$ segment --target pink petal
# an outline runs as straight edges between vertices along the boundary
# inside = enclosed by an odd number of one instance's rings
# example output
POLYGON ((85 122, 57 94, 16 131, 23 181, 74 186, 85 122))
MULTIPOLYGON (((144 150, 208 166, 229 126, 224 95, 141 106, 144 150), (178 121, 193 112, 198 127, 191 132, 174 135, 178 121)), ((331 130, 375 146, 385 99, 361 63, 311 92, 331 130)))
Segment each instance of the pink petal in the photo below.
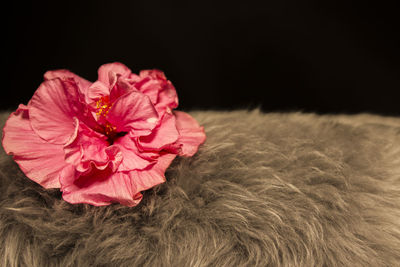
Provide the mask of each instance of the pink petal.
POLYGON ((157 104, 158 100, 158 96, 159 92, 162 88, 162 81, 157 80, 153 80, 148 77, 145 77, 145 78, 135 84, 135 87, 139 89, 142 93, 146 94, 151 100, 154 105, 157 104))
POLYGON ((131 178, 132 187, 139 191, 143 191, 153 187, 164 182, 165 182, 165 172, 172 162, 176 156, 175 154, 169 154, 162 153, 158 159, 157 163, 149 167, 144 170, 132 171, 128 173, 131 178))
POLYGON ((126 79, 130 84, 134 84, 142 80, 142 78, 138 75, 134 73, 131 73, 126 79))
POLYGON ((150 77, 151 79, 160 80, 167 80, 167 79, 165 75, 161 70, 155 69, 151 69, 149 70, 144 70, 140 71, 139 75, 141 78, 150 77))
POLYGON ((139 170, 146 168, 150 165, 153 165, 158 157, 158 153, 144 152, 139 152, 136 143, 128 134, 124 136, 116 139, 114 142, 113 146, 116 146, 121 151, 123 159, 119 166, 118 171, 128 171, 140 169, 139 170))
POLYGON ((49 142, 56 144, 65 144, 74 132, 74 128, 73 117, 77 115, 78 119, 82 114, 79 113, 83 110, 82 103, 80 104, 76 85, 75 85, 70 82, 57 79, 44 81, 34 94, 28 105, 31 125, 33 129, 40 137, 49 142))
POLYGON ((72 78, 77 84, 79 89, 82 94, 86 94, 86 90, 90 87, 92 83, 81 77, 69 71, 64 69, 60 69, 60 70, 47 71, 44 75, 45 80, 49 80, 59 78, 63 80, 66 79, 72 78))
POLYGON ((28 106, 20 105, 16 112, 12 113, 7 121, 3 130, 3 147, 7 154, 13 155, 13 157, 27 177, 46 188, 56 188, 60 187, 58 177, 59 173, 67 164, 64 160, 64 154, 62 146, 49 143, 40 138, 33 130, 30 124, 28 106))
POLYGON ((200 127, 196 120, 188 114, 184 112, 178 111, 174 111, 176 118, 176 125, 180 135, 178 139, 177 144, 182 145, 180 154, 178 155, 185 156, 193 156, 197 152, 199 145, 205 141, 206 137, 203 127, 200 127))
POLYGON ((115 83, 112 87, 110 94, 110 102, 112 103, 116 101, 119 97, 129 92, 133 91, 137 91, 137 89, 132 86, 126 79, 119 77, 117 78, 116 79, 115 83))
POLYGON ((130 207, 135 206, 142 200, 142 194, 137 189, 133 187, 129 176, 121 172, 117 173, 113 173, 109 167, 104 170, 99 170, 93 167, 90 173, 83 175, 74 169, 72 165, 63 169, 60 175, 61 190, 63 193, 63 199, 68 202, 74 204, 81 203, 85 203, 97 206, 102 206, 117 203, 130 207))
POLYGON ((173 109, 178 106, 178 100, 175 88, 174 87, 171 82, 167 80, 163 72, 155 69, 153 70, 144 70, 140 72, 141 80, 134 83, 134 86, 139 90, 145 94, 149 96, 156 108, 156 109, 161 117, 168 108, 173 109))
POLYGON ((159 151, 168 145, 173 143, 177 141, 179 134, 176 127, 176 123, 175 116, 171 113, 165 113, 159 125, 154 129, 150 135, 140 137, 138 143, 141 149, 146 150, 159 151))
POLYGON ((85 123, 91 127, 95 128, 97 123, 87 106, 82 104, 87 97, 88 90, 92 85, 92 83, 67 70, 57 70, 53 71, 47 71, 44 76, 45 80, 60 79, 65 87, 72 87, 66 91, 71 91, 74 98, 75 102, 78 106, 77 111, 78 109, 78 114, 76 114, 77 117, 85 121, 85 123))
POLYGON ((177 94, 175 88, 172 84, 172 83, 168 81, 166 85, 164 86, 163 90, 159 92, 158 99, 158 103, 155 105, 158 112, 161 113, 166 110, 170 109, 174 109, 178 107, 178 99, 177 94))
POLYGON ((139 92, 133 91, 118 98, 118 99, 113 105, 110 109, 108 114, 107 119, 112 125, 116 127, 116 132, 130 132, 131 137, 135 137, 150 134, 152 130, 157 125, 158 119, 158 115, 151 102, 149 98, 141 93, 139 92))
POLYGON ((131 73, 131 70, 123 64, 118 62, 114 62, 116 63, 111 63, 102 65, 99 69, 98 72, 98 80, 109 86, 112 85, 115 81, 116 75, 118 75, 125 78, 128 78, 131 73))
POLYGON ((102 97, 107 96, 110 94, 110 90, 108 86, 102 82, 99 81, 95 81, 87 90, 87 92, 85 96, 85 102, 88 104, 92 104, 92 103, 97 101, 98 99, 102 97))
POLYGON ((117 169, 122 159, 122 154, 117 147, 110 147, 106 136, 94 131, 90 128, 75 118, 75 131, 73 136, 69 142, 64 147, 65 157, 65 161, 75 166, 76 169, 81 172, 86 172, 93 165, 98 169, 104 169, 111 164, 114 171, 117 169))

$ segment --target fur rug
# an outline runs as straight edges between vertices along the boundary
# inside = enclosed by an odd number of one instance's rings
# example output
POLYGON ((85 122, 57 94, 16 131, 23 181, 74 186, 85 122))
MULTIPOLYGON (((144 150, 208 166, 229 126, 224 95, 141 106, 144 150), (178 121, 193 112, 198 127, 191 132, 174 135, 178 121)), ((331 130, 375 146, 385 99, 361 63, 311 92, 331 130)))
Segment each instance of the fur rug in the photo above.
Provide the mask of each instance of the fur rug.
MULTIPOLYGON (((167 182, 146 192, 140 205, 133 208, 116 205, 97 207, 86 205, 71 205, 63 201, 58 190, 47 191, 25 177, 16 164, 1 150, 0 165, 0 266, 246 266, 400 266, 400 118, 383 117, 365 114, 359 115, 323 115, 295 113, 275 113, 265 114, 255 111, 212 112, 194 112, 190 113, 205 127, 208 139, 194 158, 177 158, 167 172, 167 182)), ((9 113, 1 113, 1 128, 9 113)))

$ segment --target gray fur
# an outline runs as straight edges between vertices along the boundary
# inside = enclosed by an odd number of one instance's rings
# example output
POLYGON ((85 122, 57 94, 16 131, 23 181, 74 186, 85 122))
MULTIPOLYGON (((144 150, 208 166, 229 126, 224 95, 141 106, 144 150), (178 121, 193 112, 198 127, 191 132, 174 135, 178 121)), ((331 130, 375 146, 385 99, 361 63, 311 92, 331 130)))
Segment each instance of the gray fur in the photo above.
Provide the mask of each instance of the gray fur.
MULTIPOLYGON (((195 112, 191 113, 206 129, 207 141, 193 158, 177 158, 167 172, 168 182, 145 192, 143 200, 139 206, 132 208, 116 205, 97 207, 86 205, 71 205, 63 201, 58 190, 45 190, 24 176, 10 157, 1 150, 0 163, 0 266, 269 266, 400 266, 400 119, 373 115, 323 115, 295 113, 277 113, 263 114, 258 111, 236 111, 232 112, 195 112)), ((1 118, 2 124, 9 114, 3 112, 1 118)))

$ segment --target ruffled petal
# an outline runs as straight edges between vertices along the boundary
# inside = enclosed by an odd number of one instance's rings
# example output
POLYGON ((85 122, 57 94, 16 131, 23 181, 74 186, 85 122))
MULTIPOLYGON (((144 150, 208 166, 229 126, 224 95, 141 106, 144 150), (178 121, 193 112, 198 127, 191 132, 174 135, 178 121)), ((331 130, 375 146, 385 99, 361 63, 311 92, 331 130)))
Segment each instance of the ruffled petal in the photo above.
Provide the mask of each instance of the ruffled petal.
POLYGON ((203 127, 199 126, 196 120, 188 114, 184 112, 178 111, 174 111, 176 119, 176 125, 179 132, 179 137, 176 143, 181 146, 181 150, 179 154, 181 156, 193 156, 197 151, 199 146, 205 141, 206 137, 203 127))
POLYGON ((135 141, 128 135, 115 139, 113 146, 116 146, 121 151, 123 159, 119 166, 118 171, 123 171, 140 170, 145 168, 155 163, 158 157, 158 153, 146 152, 139 152, 138 148, 135 141))
POLYGON ((98 169, 103 170, 111 164, 112 171, 115 171, 118 167, 122 159, 122 154, 117 147, 110 147, 106 136, 94 131, 83 123, 75 118, 75 130, 74 134, 67 144, 64 147, 65 157, 65 161, 75 166, 76 169, 81 172, 87 172, 91 168, 92 164, 98 169))
POLYGON ((108 86, 102 82, 100 81, 95 81, 87 90, 87 92, 85 96, 85 100, 88 105, 92 104, 102 97, 107 96, 110 94, 110 90, 108 86))
POLYGON ((64 160, 64 154, 62 145, 57 145, 49 143, 40 138, 33 130, 30 124, 28 106, 20 105, 16 112, 12 113, 6 123, 3 130, 3 147, 7 154, 12 155, 14 159, 18 164, 27 177, 46 188, 59 188, 60 184, 58 178, 60 172, 67 164, 64 160))
POLYGON ((140 71, 139 76, 142 78, 148 77, 155 80, 162 80, 166 81, 167 79, 163 71, 156 69, 151 69, 147 70, 144 70, 140 71))
POLYGON ((176 156, 175 154, 162 153, 158 159, 156 164, 149 167, 142 171, 132 171, 128 173, 131 178, 132 187, 139 191, 144 191, 164 182, 166 180, 165 176, 165 172, 172 162, 176 156))
POLYGON ((47 71, 44 75, 45 80, 50 80, 58 78, 63 79, 61 80, 72 78, 76 83, 81 93, 84 95, 86 94, 86 90, 90 87, 92 83, 81 77, 69 71, 64 69, 60 69, 60 70, 47 71))
POLYGON ((73 117, 80 113, 83 109, 82 105, 79 101, 79 99, 76 85, 68 81, 62 81, 59 79, 52 79, 43 82, 34 94, 28 105, 31 125, 33 129, 40 137, 49 142, 56 144, 65 144, 74 132, 74 128, 73 117))
POLYGON ((138 75, 134 73, 131 73, 126 80, 131 84, 134 84, 142 80, 142 78, 138 75))
POLYGON ((177 108, 179 103, 178 100, 177 94, 175 88, 169 80, 165 85, 162 91, 159 92, 158 98, 158 102, 155 106, 157 111, 161 113, 169 109, 173 109, 177 108))
POLYGON ((109 110, 107 117, 107 119, 112 125, 116 127, 116 132, 128 132, 133 137, 141 136, 150 134, 152 130, 157 125, 158 119, 158 115, 154 107, 149 98, 140 92, 133 91, 118 98, 118 99, 109 110))
POLYGON ((131 71, 128 67, 121 63, 117 62, 114 63, 111 63, 102 65, 99 69, 98 72, 98 80, 104 83, 109 86, 114 84, 117 76, 120 76, 126 78, 130 77, 131 71))
POLYGON ((112 87, 110 94, 110 102, 112 103, 114 102, 121 96, 132 91, 137 91, 137 89, 132 86, 126 79, 119 77, 117 77, 115 83, 112 87))
POLYGON ((148 96, 154 105, 157 104, 159 91, 161 90, 163 81, 150 79, 150 77, 145 77, 140 81, 136 83, 135 82, 135 87, 139 89, 140 91, 148 96))
POLYGON ((175 88, 170 81, 168 81, 165 75, 162 71, 154 69, 155 70, 144 70, 140 72, 139 77, 142 79, 134 82, 134 86, 140 91, 149 96, 156 109, 161 117, 167 109, 175 109, 178 105, 178 99, 177 94, 175 88))
POLYGON ((60 175, 61 190, 63 193, 63 199, 68 202, 74 204, 81 203, 85 203, 97 206, 102 206, 117 202, 129 207, 136 206, 142 200, 142 195, 140 192, 148 189, 165 182, 165 172, 175 157, 177 156, 173 154, 162 154, 156 163, 144 171, 121 172, 113 173, 110 168, 104 170, 100 170, 93 168, 91 172, 84 175, 75 170, 73 166, 69 166, 63 169, 60 175))
POLYGON ((157 127, 153 130, 151 134, 147 136, 143 136, 138 139, 138 143, 141 149, 145 150, 158 151, 162 150, 165 147, 177 141, 179 136, 178 129, 177 131, 175 116, 171 113, 165 113, 161 121, 157 127))
POLYGON ((123 205, 131 207, 136 206, 142 200, 142 194, 132 186, 131 180, 129 176, 121 172, 117 173, 112 172, 111 168, 107 168, 104 170, 99 170, 93 167, 91 172, 83 175, 74 169, 72 165, 63 169, 60 175, 61 190, 63 193, 63 199, 72 204, 85 203, 97 206, 103 206, 115 203, 120 203, 123 205))

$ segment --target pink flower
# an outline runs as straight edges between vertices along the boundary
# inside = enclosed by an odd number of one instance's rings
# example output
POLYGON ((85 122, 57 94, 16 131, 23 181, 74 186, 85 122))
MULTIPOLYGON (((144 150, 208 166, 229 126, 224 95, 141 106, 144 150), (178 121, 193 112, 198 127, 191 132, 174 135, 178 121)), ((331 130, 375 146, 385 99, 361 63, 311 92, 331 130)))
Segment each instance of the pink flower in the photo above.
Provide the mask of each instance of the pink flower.
POLYGON ((135 206, 142 200, 141 192, 165 181, 164 173, 176 156, 192 156, 197 152, 199 145, 205 141, 204 129, 187 113, 172 110, 178 106, 178 98, 174 87, 160 70, 142 70, 139 75, 134 74, 122 63, 112 63, 101 66, 98 71, 98 80, 92 83, 66 70, 47 71, 44 76, 45 80, 36 91, 27 106, 21 104, 15 112, 10 115, 3 130, 3 147, 8 154, 12 155, 26 176, 46 188, 60 188, 64 200, 71 203, 86 203, 98 206, 108 205, 117 202, 127 206, 135 206))

